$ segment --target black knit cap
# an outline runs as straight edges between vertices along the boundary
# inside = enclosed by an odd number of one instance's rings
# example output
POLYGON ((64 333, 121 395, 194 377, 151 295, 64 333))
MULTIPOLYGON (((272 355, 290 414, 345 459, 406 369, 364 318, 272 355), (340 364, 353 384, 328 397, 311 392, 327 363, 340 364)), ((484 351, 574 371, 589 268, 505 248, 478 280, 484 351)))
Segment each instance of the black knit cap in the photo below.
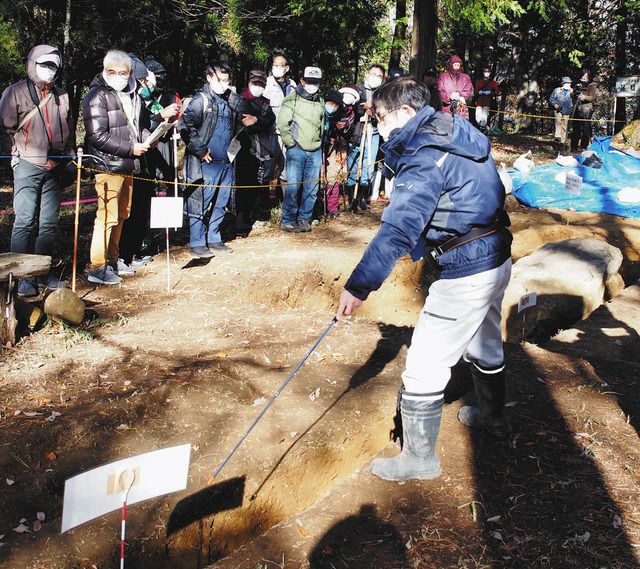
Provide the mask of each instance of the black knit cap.
POLYGON ((340 106, 344 105, 343 104, 343 94, 336 90, 333 89, 328 91, 325 95, 325 101, 330 101, 335 103, 340 106))

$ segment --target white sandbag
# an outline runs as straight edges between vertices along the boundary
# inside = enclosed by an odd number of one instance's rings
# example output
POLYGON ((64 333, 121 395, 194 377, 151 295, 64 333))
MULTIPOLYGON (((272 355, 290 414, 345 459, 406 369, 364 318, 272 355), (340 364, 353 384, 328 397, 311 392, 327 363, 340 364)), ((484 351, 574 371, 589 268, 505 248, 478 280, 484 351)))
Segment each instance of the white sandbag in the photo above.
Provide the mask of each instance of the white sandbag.
POLYGON ((513 187, 513 181, 507 170, 505 163, 501 163, 501 167, 498 171, 499 176, 505 189, 505 194, 508 195, 512 193, 513 187))
POLYGON ((577 167, 579 163, 578 162, 573 156, 563 156, 559 154, 556 159, 556 163, 564 167, 577 167))
POLYGON ((622 203, 629 204, 636 204, 640 203, 640 187, 625 187, 620 191, 616 194, 616 198, 622 203))
POLYGON ((556 173, 555 180, 564 186, 566 184, 567 172, 564 171, 557 174, 556 173))
POLYGON ((528 150, 528 152, 518 157, 513 164, 513 168, 521 172, 532 172, 535 168, 535 164, 533 160, 532 152, 528 150))

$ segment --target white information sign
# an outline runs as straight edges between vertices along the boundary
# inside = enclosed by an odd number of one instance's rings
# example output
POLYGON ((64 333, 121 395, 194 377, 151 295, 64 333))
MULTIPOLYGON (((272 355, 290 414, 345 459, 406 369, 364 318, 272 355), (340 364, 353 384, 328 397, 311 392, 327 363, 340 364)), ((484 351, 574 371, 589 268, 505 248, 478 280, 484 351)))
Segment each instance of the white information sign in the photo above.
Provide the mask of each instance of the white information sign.
POLYGON ((569 194, 579 196, 581 193, 581 188, 583 180, 581 177, 573 173, 569 172, 566 177, 565 188, 569 194))
POLYGON ((152 229, 165 228, 180 228, 183 224, 183 198, 177 197, 155 197, 151 199, 151 213, 150 226, 152 229))
POLYGON ((79 525, 122 507, 123 501, 123 493, 127 488, 127 477, 133 474, 135 478, 128 494, 127 503, 132 504, 169 493, 186 489, 190 456, 191 444, 184 444, 147 453, 107 464, 88 471, 66 480, 64 495, 62 525, 62 533, 79 525))
POLYGON ((524 295, 519 299, 518 306, 518 315, 524 310, 532 307, 537 304, 537 293, 534 292, 524 295))
POLYGON ((636 97, 640 96, 640 76, 632 76, 628 77, 616 77, 616 84, 615 93, 616 97, 636 97))

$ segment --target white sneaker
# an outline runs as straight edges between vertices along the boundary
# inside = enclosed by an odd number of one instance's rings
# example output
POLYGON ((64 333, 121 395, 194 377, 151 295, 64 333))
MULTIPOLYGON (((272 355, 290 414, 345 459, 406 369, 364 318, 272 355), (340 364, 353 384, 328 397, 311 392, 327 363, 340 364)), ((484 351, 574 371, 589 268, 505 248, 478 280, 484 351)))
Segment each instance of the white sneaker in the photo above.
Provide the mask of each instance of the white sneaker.
POLYGON ((115 273, 119 276, 129 276, 134 275, 136 271, 128 265, 121 259, 118 259, 116 266, 114 267, 115 273))
POLYGON ((130 265, 132 267, 146 266, 148 263, 154 260, 152 256, 148 255, 149 256, 134 256, 130 265))

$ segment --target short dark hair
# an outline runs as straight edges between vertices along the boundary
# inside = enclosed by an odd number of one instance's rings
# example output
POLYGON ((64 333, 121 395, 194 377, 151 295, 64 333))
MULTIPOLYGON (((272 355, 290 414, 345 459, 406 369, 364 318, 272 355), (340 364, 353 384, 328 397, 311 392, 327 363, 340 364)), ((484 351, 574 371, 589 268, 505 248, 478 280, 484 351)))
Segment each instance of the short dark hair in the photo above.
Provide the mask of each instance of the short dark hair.
POLYGON ((272 63, 276 58, 280 57, 284 58, 287 62, 287 64, 289 64, 289 60, 286 54, 282 51, 276 51, 275 53, 274 51, 272 58, 272 63))
POLYGON ((373 64, 368 67, 368 71, 369 71, 375 68, 379 69, 382 73, 384 75, 386 75, 386 68, 380 64, 376 64, 378 63, 374 64, 373 64))
POLYGON ((383 84, 373 95, 372 104, 375 113, 381 105, 385 110, 398 109, 403 105, 407 105, 418 111, 430 104, 430 92, 428 87, 412 78, 405 77, 401 77, 383 84))
POLYGON ((206 72, 206 76, 213 75, 220 73, 231 74, 231 69, 228 63, 219 61, 214 61, 207 67, 206 72))

